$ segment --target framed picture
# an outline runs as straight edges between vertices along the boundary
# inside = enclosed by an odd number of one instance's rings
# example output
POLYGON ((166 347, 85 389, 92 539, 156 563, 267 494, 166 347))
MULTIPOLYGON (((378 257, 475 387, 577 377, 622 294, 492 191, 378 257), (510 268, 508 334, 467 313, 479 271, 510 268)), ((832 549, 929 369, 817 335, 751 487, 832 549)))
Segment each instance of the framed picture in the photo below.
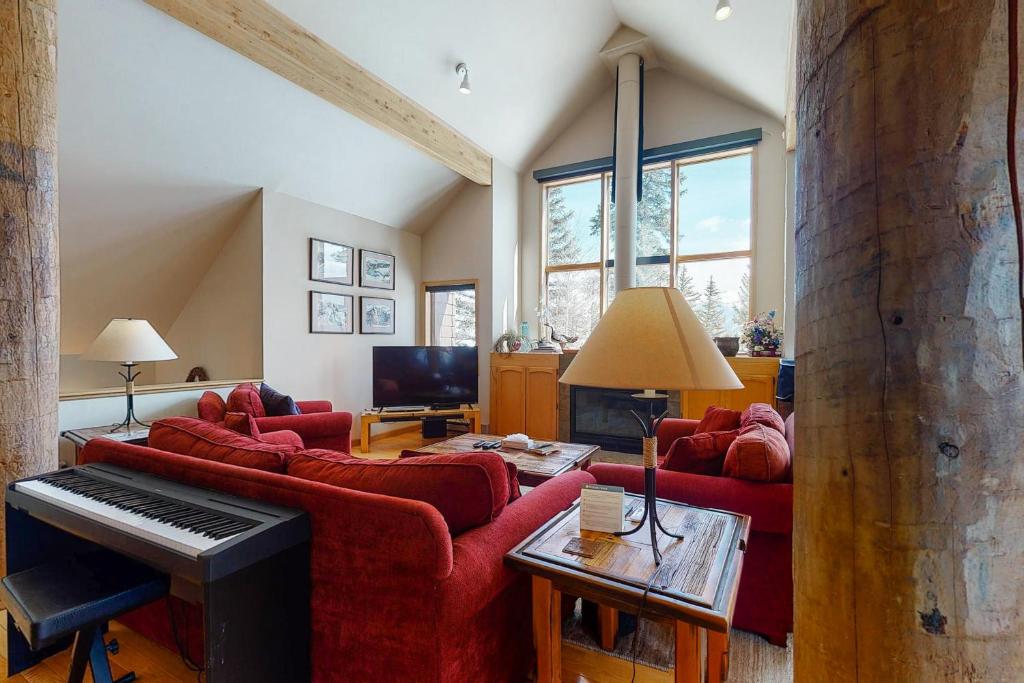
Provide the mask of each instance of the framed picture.
POLYGON ((314 291, 310 291, 310 333, 340 334, 354 334, 354 299, 353 295, 314 291))
POLYGON ((341 285, 354 285, 354 251, 353 247, 315 238, 310 238, 310 280, 341 285))
POLYGON ((395 300, 387 298, 360 296, 361 319, 360 332, 364 334, 395 334, 395 300))
POLYGON ((395 290, 395 256, 364 249, 360 249, 360 287, 395 290))

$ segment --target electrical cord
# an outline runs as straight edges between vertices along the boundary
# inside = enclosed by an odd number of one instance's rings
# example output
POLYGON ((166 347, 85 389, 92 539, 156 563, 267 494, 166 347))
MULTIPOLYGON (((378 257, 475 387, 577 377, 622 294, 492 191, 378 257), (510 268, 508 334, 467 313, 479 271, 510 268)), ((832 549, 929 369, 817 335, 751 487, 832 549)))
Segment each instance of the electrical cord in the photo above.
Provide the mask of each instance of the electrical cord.
POLYGON ((636 624, 633 633, 631 647, 631 657, 632 673, 630 683, 635 683, 637 670, 638 648, 638 637, 641 626, 643 614, 647 602, 648 596, 659 573, 666 566, 663 562, 652 572, 648 580, 642 597, 641 604, 636 616, 636 624))
MULTIPOLYGON (((173 610, 172 601, 169 596, 165 599, 167 606, 168 617, 171 630, 172 638, 178 651, 179 656, 185 665, 187 669, 196 673, 197 683, 203 683, 204 668, 193 661, 187 651, 187 643, 181 640, 177 627, 177 620, 173 610)), ((187 640, 187 630, 185 634, 187 640)), ((186 621, 186 630, 187 628, 187 619, 186 621)))

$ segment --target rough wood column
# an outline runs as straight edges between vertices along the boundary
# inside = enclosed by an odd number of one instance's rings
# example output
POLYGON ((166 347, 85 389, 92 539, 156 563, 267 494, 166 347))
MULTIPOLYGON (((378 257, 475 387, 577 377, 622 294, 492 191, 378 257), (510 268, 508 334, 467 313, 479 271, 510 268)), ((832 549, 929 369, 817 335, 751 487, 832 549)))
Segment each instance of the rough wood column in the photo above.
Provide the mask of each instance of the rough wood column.
MULTIPOLYGON (((0 476, 4 482, 57 467, 59 287, 57 219, 56 0, 3 0, 0 4, 0 476)), ((2 527, 3 508, 0 504, 0 531, 2 527)), ((0 541, 0 564, 5 555, 0 541)))
POLYGON ((1007 0, 799 0, 797 232, 797 370, 794 551, 796 601, 795 668, 797 681, 1017 681, 1024 670, 1024 406, 1018 240, 1007 161, 1008 95, 1011 67, 1007 0))

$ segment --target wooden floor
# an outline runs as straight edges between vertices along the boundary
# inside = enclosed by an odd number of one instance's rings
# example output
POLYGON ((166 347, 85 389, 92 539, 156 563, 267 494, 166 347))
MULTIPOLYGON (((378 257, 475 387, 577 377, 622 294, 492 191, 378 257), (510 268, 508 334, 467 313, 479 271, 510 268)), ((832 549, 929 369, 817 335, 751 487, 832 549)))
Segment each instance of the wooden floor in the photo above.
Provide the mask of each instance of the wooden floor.
MULTIPOLYGON (((110 658, 115 679, 131 670, 136 672, 139 682, 191 683, 197 680, 196 673, 188 670, 178 655, 136 634, 117 622, 112 622, 108 638, 117 637, 121 653, 110 658)), ((563 642, 563 683, 652 683, 668 683, 674 680, 673 673, 638 665, 633 679, 631 662, 563 642)), ((758 638, 749 636, 743 640, 744 648, 734 654, 729 683, 787 683, 791 680, 791 652, 777 648, 758 638)), ((425 443, 417 431, 404 430, 398 434, 375 438, 370 453, 364 455, 354 448, 355 455, 376 459, 396 458, 403 449, 415 449, 425 443)), ((23 673, 7 679, 13 683, 65 683, 70 657, 69 652, 64 652, 23 673)), ((6 645, 6 618, 5 614, 0 629, 0 640, 6 645)), ((0 657, 0 671, 6 672, 6 660, 0 657)))

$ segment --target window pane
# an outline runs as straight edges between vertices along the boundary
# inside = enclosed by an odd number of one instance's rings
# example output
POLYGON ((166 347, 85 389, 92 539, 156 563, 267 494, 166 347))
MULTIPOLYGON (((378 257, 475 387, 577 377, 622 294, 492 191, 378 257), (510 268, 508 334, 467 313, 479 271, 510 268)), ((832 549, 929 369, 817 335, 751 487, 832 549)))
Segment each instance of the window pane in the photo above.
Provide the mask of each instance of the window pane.
MULTIPOLYGON (((637 241, 637 257, 664 255, 670 254, 670 229, 672 192, 671 185, 671 168, 663 167, 643 171, 642 184, 642 199, 638 206, 637 241)), ((614 204, 609 201, 610 212, 609 245, 609 258, 614 258, 615 212, 614 204)), ((609 193, 611 185, 609 181, 609 193)))
MULTIPOLYGON (((670 285, 669 263, 663 264, 648 264, 636 266, 636 286, 641 287, 666 287, 670 285)), ((607 274, 606 289, 607 304, 610 305, 616 295, 615 276, 615 266, 606 269, 607 274)))
POLYGON ((680 165, 679 172, 680 193, 678 215, 679 226, 678 253, 684 255, 750 250, 751 216, 751 157, 750 153, 708 161, 680 165))
POLYGON ((439 346, 476 346, 476 293, 474 287, 462 290, 429 292, 430 328, 430 343, 439 346))
POLYGON ((580 338, 572 346, 580 346, 596 325, 599 317, 600 295, 600 272, 597 268, 591 270, 547 273, 547 304, 548 320, 557 334, 569 337, 576 336, 580 338))
POLYGON ((601 216, 601 183, 600 178, 548 188, 546 193, 547 261, 549 265, 575 264, 596 262, 600 260, 601 216))
POLYGON ((677 268, 677 287, 681 290, 702 323, 712 336, 739 336, 742 325, 750 319, 749 287, 750 283, 750 258, 738 258, 707 261, 680 263, 677 268))

